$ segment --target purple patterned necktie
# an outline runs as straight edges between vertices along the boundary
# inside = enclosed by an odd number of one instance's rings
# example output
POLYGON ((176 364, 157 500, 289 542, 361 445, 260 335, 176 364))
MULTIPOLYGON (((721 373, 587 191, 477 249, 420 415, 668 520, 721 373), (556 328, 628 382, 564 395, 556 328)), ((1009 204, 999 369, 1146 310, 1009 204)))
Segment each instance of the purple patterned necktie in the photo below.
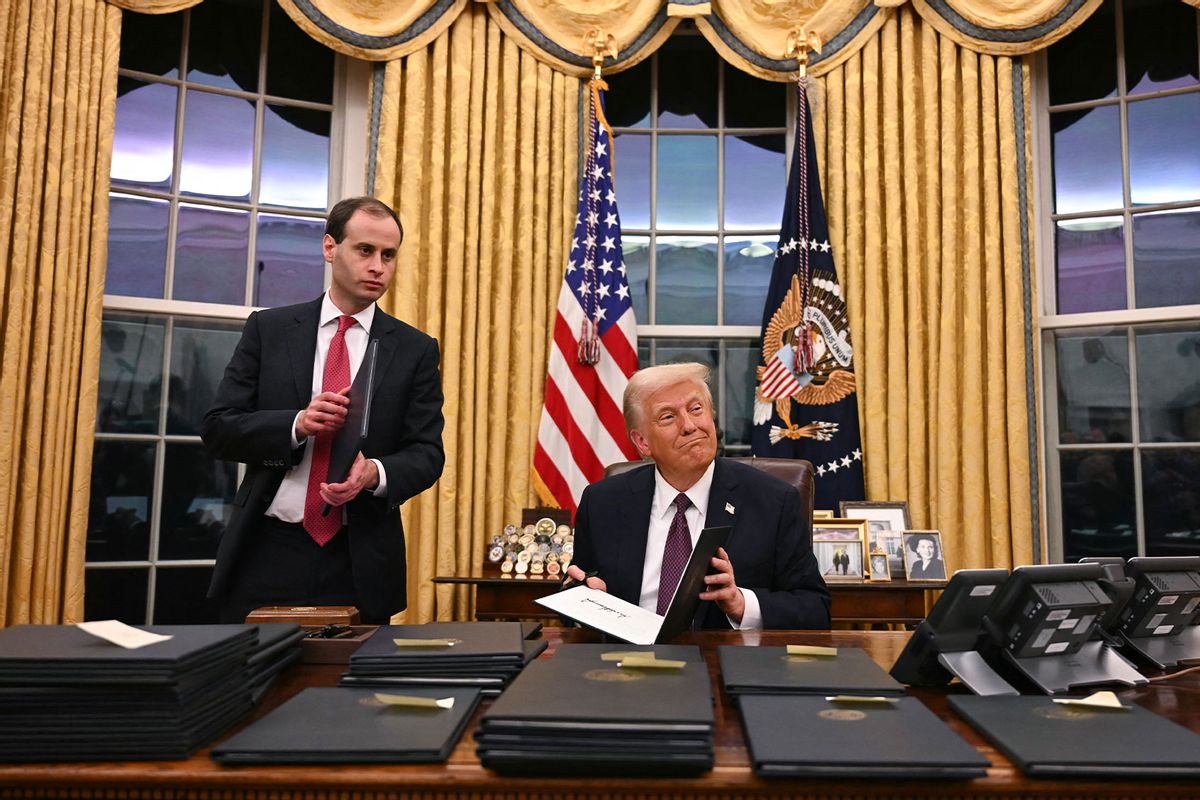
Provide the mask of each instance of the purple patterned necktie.
POLYGON ((692 542, 685 514, 691 503, 686 494, 680 493, 675 500, 676 512, 669 529, 664 548, 656 610, 659 615, 664 615, 670 604, 692 551, 692 542))

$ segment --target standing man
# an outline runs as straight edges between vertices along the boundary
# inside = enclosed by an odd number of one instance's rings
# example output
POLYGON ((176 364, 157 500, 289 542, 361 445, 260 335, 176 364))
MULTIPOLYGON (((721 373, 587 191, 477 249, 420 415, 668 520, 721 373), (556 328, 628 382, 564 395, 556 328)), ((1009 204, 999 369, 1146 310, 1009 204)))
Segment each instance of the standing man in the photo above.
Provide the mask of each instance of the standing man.
POLYGON ((656 366, 634 373, 624 392, 623 411, 630 438, 640 454, 655 462, 602 480, 585 488, 575 519, 574 557, 567 576, 580 582, 588 570, 598 573, 586 583, 662 615, 669 606, 687 560, 704 527, 733 526, 726 544, 711 561, 717 573, 706 576, 706 586, 697 620, 703 628, 829 629, 831 600, 808 541, 800 496, 794 487, 752 467, 716 455, 717 439, 706 366, 693 363, 656 366))
POLYGON ((393 278, 403 231, 395 211, 372 197, 355 197, 338 202, 328 215, 322 247, 325 261, 333 268, 329 292, 309 303, 252 312, 200 431, 206 447, 216 457, 248 465, 236 496, 232 516, 220 542, 209 597, 220 598, 222 622, 241 622, 252 609, 266 605, 356 605, 367 623, 382 623, 406 606, 405 544, 399 506, 432 485, 441 474, 444 458, 441 437, 443 424, 438 345, 435 339, 381 311, 376 305, 393 278), (360 400, 347 394, 370 340, 379 340, 368 435, 344 483, 326 484, 330 439, 345 421, 349 404, 360 400), (327 516, 320 513, 326 502, 333 508, 327 516))

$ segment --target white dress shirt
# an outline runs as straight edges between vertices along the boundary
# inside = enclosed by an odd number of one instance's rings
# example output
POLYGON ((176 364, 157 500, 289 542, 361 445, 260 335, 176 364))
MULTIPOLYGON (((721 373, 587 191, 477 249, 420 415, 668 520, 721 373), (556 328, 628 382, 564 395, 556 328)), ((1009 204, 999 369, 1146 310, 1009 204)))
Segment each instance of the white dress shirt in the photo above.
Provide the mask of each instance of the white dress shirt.
MULTIPOLYGON (((313 447, 306 447, 301 462, 287 472, 272 502, 265 513, 284 522, 302 523, 312 460, 313 447)), ((338 328, 337 320, 342 314, 326 293, 322 302, 317 333, 317 343, 310 399, 323 391, 323 381, 325 362, 331 341, 338 328)), ((365 309, 354 315, 355 322, 344 333, 347 348, 352 382, 365 355, 370 330, 377 307, 373 303, 365 309)), ((379 485, 373 492, 375 496, 386 496, 386 477, 383 465, 376 459, 370 459, 375 463, 379 473, 379 485)), ((291 434, 293 448, 299 447, 303 442, 296 437, 295 425, 300 413, 293 422, 291 434)))
MULTIPOLYGON (((656 613, 664 549, 671 524, 676 512, 675 500, 679 492, 666 481, 656 467, 655 472, 655 488, 650 515, 639 606, 656 613)), ((715 460, 697 482, 684 493, 692 503, 684 513, 694 550, 704 526, 715 467, 715 460)), ((762 625, 760 606, 754 591, 740 589, 745 603, 742 621, 738 623, 726 616, 734 629, 761 629, 762 625)))

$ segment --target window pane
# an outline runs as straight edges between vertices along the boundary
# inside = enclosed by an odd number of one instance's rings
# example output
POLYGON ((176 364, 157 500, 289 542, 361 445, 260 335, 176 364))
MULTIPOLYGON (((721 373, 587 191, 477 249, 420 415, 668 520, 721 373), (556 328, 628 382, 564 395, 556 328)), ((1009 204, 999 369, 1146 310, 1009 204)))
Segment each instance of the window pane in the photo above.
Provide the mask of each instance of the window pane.
POLYGON ((641 236, 624 236, 622 240, 623 252, 623 259, 627 272, 626 276, 631 292, 631 298, 636 320, 640 325, 651 322, 648 307, 649 275, 649 238, 641 236))
POLYGON ((252 92, 258 92, 258 70, 261 45, 262 0, 207 0, 191 9, 187 80, 209 85, 252 92))
POLYGON ((1141 436, 1144 441, 1161 442, 1200 442, 1200 329, 1189 330, 1139 331, 1135 333, 1138 380, 1138 396, 1141 436))
POLYGON ((1195 85, 1197 81, 1197 12, 1176 0, 1124 0, 1123 10, 1126 89, 1129 94, 1195 85))
POLYGON ((249 201, 251 188, 255 107, 251 101, 189 89, 186 99, 180 191, 187 194, 203 195, 249 201))
POLYGON ((115 619, 130 625, 142 625, 147 623, 146 606, 149 568, 116 568, 112 569, 86 569, 85 576, 84 618, 88 621, 115 619))
POLYGON ((149 556, 150 516, 153 511, 153 486, 155 447, 154 442, 129 442, 98 440, 94 446, 86 551, 86 558, 88 562, 105 561, 146 560, 149 556))
POLYGON ((97 432, 154 434, 158 432, 165 331, 163 323, 146 317, 121 317, 106 315, 102 323, 97 416, 97 432))
POLYGON ((716 238, 663 237, 657 237, 655 271, 655 324, 713 324, 717 323, 716 280, 716 238))
POLYGON ((623 229, 647 230, 650 226, 649 200, 650 192, 650 167, 651 137, 647 135, 621 134, 616 136, 614 153, 616 158, 614 173, 615 190, 618 200, 620 221, 623 229))
POLYGON ((270 13, 266 93, 273 96, 331 104, 334 72, 334 52, 299 29, 277 3, 271 2, 270 13))
POLYGON ((1116 96, 1117 86, 1114 5, 1110 2, 1104 4, 1073 32, 1048 49, 1049 99, 1052 105, 1116 96))
POLYGON ((1056 340, 1059 402, 1060 441, 1065 444, 1078 443, 1131 442, 1131 415, 1128 355, 1126 335, 1122 332, 1101 335, 1072 334, 1059 336, 1056 340))
POLYGON ((173 328, 172 337, 166 432, 177 435, 199 435, 202 417, 212 405, 218 385, 239 339, 243 325, 239 323, 177 319, 173 328))
POLYGON ((158 625, 191 624, 213 624, 219 621, 219 601, 207 598, 207 592, 213 571, 213 567, 161 567, 157 570, 153 622, 158 625))
POLYGON ((1060 214, 1122 207, 1123 199, 1119 110, 1117 106, 1105 106, 1082 111, 1060 112, 1050 115, 1051 122, 1055 200, 1055 210, 1060 214))
POLYGON ((775 127, 784 127, 788 124, 786 93, 792 85, 759 79, 728 64, 724 64, 724 91, 725 111, 724 126, 728 128, 775 127))
POLYGON ((1200 450, 1171 450, 1153 449, 1142 451, 1142 472, 1145 525, 1146 556, 1176 556, 1200 554, 1200 450))
POLYGON ((666 128, 701 128, 717 126, 717 85, 719 64, 714 49, 700 36, 673 36, 658 51, 658 126, 666 128))
POLYGON ((1193 209, 1186 211, 1173 211, 1133 216, 1133 250, 1136 304, 1138 308, 1200 303, 1200 210, 1193 209))
POLYGON ((112 194, 110 198, 109 226, 105 294, 163 298, 164 289, 170 202, 126 195, 112 194))
POLYGON ((724 439, 726 446, 742 445, 747 447, 751 444, 753 405, 756 382, 756 367, 761 356, 761 345, 759 341, 727 341, 725 348, 724 376, 725 380, 724 439))
POLYGON ((1140 101, 1128 105, 1130 193, 1133 205, 1187 201, 1200 198, 1200 152, 1191 133, 1200 130, 1200 93, 1192 93, 1140 101))
POLYGON ((787 178, 785 151, 785 136, 775 135, 738 137, 725 136, 725 194, 724 227, 728 229, 776 229, 780 226, 787 178))
POLYGON ((177 78, 181 54, 183 13, 161 14, 123 13, 121 23, 121 36, 119 58, 119 68, 143 72, 170 78, 177 78))
POLYGON ((259 195, 259 203, 310 209, 325 209, 327 205, 330 134, 330 113, 286 106, 268 105, 265 112, 261 158, 262 162, 259 195))
POLYGON ((775 236, 726 239, 724 246, 725 257, 724 268, 724 324, 735 325, 757 325, 761 323, 774 260, 774 252, 777 244, 775 236))
POLYGON ((1057 240, 1056 259, 1057 313, 1065 314, 1126 308, 1126 281, 1123 221, 1119 216, 1089 219, 1061 221, 1056 225, 1057 240))
POLYGON ((249 225, 249 212, 204 207, 181 204, 178 213, 175 267, 172 295, 173 299, 218 303, 241 304, 245 302, 245 290, 249 225))
POLYGON ((200 443, 168 443, 166 447, 158 558, 163 559, 202 559, 215 558, 218 541, 232 512, 237 486, 237 463, 212 459, 200 443))
POLYGON ((719 344, 718 340, 700 339, 656 339, 654 350, 654 365, 689 362, 700 362, 714 371, 709 380, 711 390, 716 394, 716 372, 719 356, 719 344))
POLYGON ((110 173, 114 185, 136 186, 146 189, 168 191, 171 187, 173 163, 177 91, 175 87, 161 84, 152 84, 125 77, 118 77, 118 93, 110 173))
POLYGON ((717 142, 716 136, 662 135, 658 137, 657 189, 657 208, 656 225, 657 229, 712 230, 717 226, 717 142))
POLYGON ((257 226, 253 306, 272 307, 310 300, 321 294, 324 286, 324 267, 321 245, 325 223, 319 219, 292 217, 259 213, 257 220, 257 226))
POLYGON ((650 123, 650 103, 651 59, 648 58, 631 68, 611 75, 605 75, 605 80, 610 88, 605 94, 605 115, 611 127, 648 127, 650 123))
POLYGON ((1131 451, 1061 452, 1062 500, 1065 562, 1072 562, 1087 556, 1119 556, 1128 558, 1137 555, 1137 546, 1134 519, 1135 510, 1131 451))

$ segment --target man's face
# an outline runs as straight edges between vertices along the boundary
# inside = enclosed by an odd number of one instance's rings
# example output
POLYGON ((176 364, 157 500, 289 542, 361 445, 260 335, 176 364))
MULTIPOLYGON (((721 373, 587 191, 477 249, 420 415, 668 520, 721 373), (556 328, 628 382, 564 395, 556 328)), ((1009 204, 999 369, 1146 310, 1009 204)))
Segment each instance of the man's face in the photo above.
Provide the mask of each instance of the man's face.
POLYGON ((327 234, 323 241, 324 259, 332 264, 331 298, 343 313, 357 313, 377 300, 387 289, 395 272, 396 256, 401 238, 397 224, 388 216, 376 217, 359 208, 345 224, 343 240, 339 243, 327 234))
POLYGON ((920 539, 916 546, 916 551, 922 560, 930 560, 934 558, 935 549, 932 541, 928 539, 920 539))
POLYGON ((640 454, 654 459, 664 477, 669 480, 682 479, 689 485, 675 488, 685 489, 701 475, 715 458, 717 441, 712 411, 700 387, 690 381, 683 381, 653 392, 643 401, 641 418, 631 437, 640 454))

